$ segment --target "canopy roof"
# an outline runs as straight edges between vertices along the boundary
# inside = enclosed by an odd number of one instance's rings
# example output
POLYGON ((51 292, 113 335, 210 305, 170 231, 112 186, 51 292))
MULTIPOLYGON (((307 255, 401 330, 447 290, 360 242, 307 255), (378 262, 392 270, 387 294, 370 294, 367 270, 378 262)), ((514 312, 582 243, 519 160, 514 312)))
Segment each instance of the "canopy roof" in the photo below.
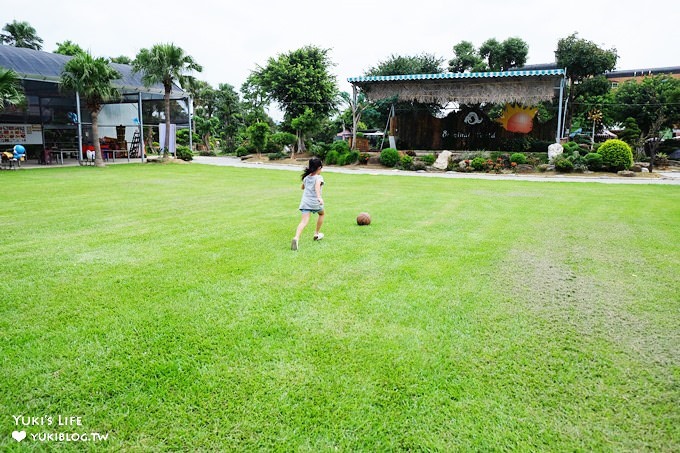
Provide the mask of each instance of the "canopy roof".
POLYGON ((370 100, 377 100, 398 96, 399 100, 445 105, 449 102, 457 102, 465 104, 494 103, 518 103, 533 104, 543 101, 549 101, 554 98, 562 80, 565 76, 565 69, 546 69, 542 70, 488 72, 450 73, 353 77, 348 79, 349 82, 363 91, 370 100))
MULTIPOLYGON (((21 79, 46 82, 58 84, 65 64, 74 57, 5 45, 0 45, 0 67, 11 69, 15 71, 21 79)), ((147 88, 142 81, 142 74, 134 72, 131 65, 111 63, 109 64, 122 75, 121 79, 114 81, 113 85, 120 89, 123 96, 129 96, 133 94, 136 102, 137 93, 142 93, 142 98, 146 100, 155 99, 162 99, 164 94, 164 88, 162 84, 157 84, 147 88)), ((189 95, 180 88, 174 84, 171 93, 171 99, 183 99, 189 95)))

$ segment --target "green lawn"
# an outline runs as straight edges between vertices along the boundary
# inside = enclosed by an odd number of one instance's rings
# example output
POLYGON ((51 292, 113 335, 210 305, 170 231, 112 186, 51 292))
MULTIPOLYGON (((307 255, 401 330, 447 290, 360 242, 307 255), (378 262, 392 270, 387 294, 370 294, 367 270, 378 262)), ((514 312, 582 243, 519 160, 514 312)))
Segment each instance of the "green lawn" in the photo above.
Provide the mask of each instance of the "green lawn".
POLYGON ((298 220, 299 174, 291 172, 184 165, 124 165, 105 168, 42 169, 0 173, 1 207, 0 261, 4 276, 0 284, 0 421, 0 449, 216 450, 349 451, 435 450, 442 451, 680 451, 680 187, 447 179, 326 173, 324 195, 328 212, 324 241, 312 242, 313 226, 306 230, 297 253, 288 249, 298 220), (103 441, 38 441, 40 433, 94 433, 110 436, 103 441), (371 212, 373 224, 358 228, 353 220, 359 211, 371 212), (58 426, 58 417, 80 417, 80 426, 58 426), (24 430, 28 437, 19 444, 10 434, 24 430), (14 416, 39 425, 16 425, 14 416))

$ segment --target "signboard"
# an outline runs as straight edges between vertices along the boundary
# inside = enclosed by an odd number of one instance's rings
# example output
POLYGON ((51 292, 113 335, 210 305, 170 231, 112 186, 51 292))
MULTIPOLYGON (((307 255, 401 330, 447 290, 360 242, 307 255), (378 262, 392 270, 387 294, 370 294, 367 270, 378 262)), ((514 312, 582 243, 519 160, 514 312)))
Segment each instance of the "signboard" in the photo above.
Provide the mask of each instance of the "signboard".
POLYGON ((0 124, 0 144, 4 145, 29 144, 42 144, 42 125, 10 124, 0 124))

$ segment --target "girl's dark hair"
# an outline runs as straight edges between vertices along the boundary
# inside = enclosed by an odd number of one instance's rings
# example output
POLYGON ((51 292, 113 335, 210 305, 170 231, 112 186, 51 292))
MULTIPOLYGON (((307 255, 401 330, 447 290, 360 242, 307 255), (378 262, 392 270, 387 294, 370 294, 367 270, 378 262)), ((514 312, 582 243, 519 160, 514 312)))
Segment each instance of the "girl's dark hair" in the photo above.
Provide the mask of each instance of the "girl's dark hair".
POLYGON ((309 160, 309 163, 307 169, 306 167, 300 179, 304 180, 305 177, 313 173, 320 168, 323 167, 322 161, 318 157, 314 157, 309 160))

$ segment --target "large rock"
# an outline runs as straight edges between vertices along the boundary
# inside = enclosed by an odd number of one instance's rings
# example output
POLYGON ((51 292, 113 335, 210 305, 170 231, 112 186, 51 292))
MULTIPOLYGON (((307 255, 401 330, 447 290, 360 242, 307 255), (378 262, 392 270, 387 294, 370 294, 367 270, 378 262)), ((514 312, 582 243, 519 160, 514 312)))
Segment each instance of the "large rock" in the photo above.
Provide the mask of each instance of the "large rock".
POLYGON ((558 143, 553 143, 555 144, 551 144, 548 148, 548 157, 550 162, 551 162, 555 159, 554 158, 563 153, 563 149, 562 145, 558 143))
POLYGON ((446 170, 448 166, 450 157, 451 157, 452 153, 449 151, 442 151, 438 156, 436 160, 433 165, 434 168, 442 170, 446 170))
POLYGON ((632 177, 635 176, 635 172, 626 170, 622 170, 617 173, 620 176, 628 177, 632 177))

